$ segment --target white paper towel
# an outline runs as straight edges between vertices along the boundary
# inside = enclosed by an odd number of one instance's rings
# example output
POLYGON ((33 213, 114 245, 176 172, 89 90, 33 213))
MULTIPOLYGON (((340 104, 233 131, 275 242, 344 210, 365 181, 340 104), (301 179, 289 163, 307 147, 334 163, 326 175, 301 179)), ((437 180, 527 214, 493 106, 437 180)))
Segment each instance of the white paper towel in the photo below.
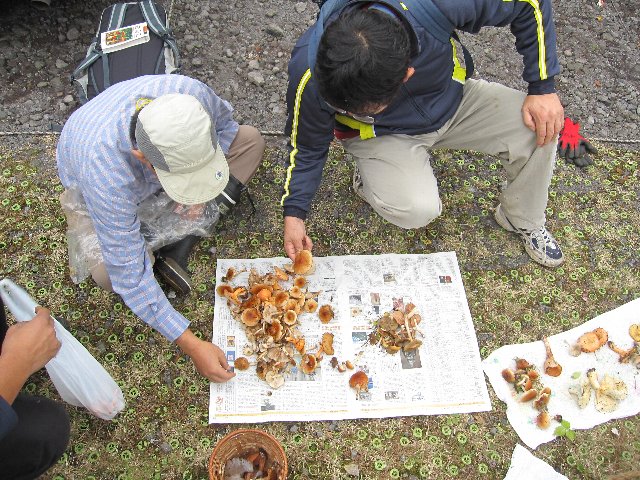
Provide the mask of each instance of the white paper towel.
POLYGON ((524 358, 537 367, 542 383, 552 389, 552 393, 548 408, 550 416, 558 414, 571 423, 571 430, 587 429, 610 420, 634 415, 640 412, 640 370, 629 364, 620 364, 618 355, 605 345, 593 353, 583 353, 577 357, 570 356, 570 348, 582 334, 601 327, 607 330, 610 339, 619 346, 626 349, 634 344, 628 332, 630 324, 640 323, 640 298, 605 313, 579 326, 548 338, 556 361, 563 367, 562 374, 556 378, 545 375, 543 365, 547 354, 542 341, 524 344, 509 345, 499 348, 483 361, 483 368, 497 396, 507 404, 507 416, 512 426, 523 442, 532 449, 555 438, 553 433, 558 423, 552 420, 549 428, 545 430, 539 429, 534 422, 538 412, 533 406, 531 402, 521 403, 513 387, 502 378, 501 371, 506 368, 515 369, 514 358, 524 358), (604 414, 595 409, 595 392, 587 408, 582 409, 578 407, 574 396, 570 395, 568 390, 571 385, 582 380, 589 368, 595 368, 600 380, 605 373, 621 379, 626 383, 629 393, 614 412, 604 414), (573 372, 579 372, 583 375, 577 380, 572 378, 573 372))

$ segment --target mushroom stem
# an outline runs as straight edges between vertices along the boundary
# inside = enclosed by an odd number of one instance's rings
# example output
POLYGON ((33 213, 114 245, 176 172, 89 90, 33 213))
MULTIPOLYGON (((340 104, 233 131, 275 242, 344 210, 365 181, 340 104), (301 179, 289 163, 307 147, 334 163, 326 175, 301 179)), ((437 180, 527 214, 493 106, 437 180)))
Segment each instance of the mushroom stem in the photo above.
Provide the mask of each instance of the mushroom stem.
POLYGON ((547 357, 544 364, 544 370, 546 374, 554 377, 558 377, 562 371, 562 366, 558 364, 555 360, 549 343, 547 337, 543 337, 543 342, 545 346, 546 352, 547 357))
POLYGON ((406 316, 405 318, 405 327, 407 332, 408 338, 410 341, 414 339, 413 338, 411 334, 411 330, 409 326, 409 320, 406 316))

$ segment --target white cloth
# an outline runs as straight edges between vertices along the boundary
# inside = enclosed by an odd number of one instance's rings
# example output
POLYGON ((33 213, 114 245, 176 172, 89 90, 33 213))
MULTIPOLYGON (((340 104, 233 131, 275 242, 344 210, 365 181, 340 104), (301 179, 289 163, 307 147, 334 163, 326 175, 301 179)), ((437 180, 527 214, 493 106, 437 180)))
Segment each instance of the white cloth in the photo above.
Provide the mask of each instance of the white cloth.
POLYGON ((525 448, 517 443, 511 458, 511 464, 504 480, 568 480, 566 476, 562 475, 553 469, 550 465, 534 456, 525 448))
POLYGON ((610 420, 634 415, 640 412, 640 370, 630 364, 620 364, 618 355, 605 345, 593 353, 583 353, 575 358, 570 355, 570 348, 582 334, 601 327, 607 330, 610 340, 626 350, 634 344, 628 332, 629 326, 635 323, 640 323, 640 298, 605 313, 579 326, 548 338, 556 361, 563 367, 562 374, 556 378, 543 374, 543 366, 546 356, 545 348, 542 341, 524 344, 502 346, 483 361, 483 368, 498 398, 507 403, 507 416, 512 426, 523 442, 532 449, 555 438, 554 431, 559 424, 552 419, 549 429, 543 430, 536 426, 535 419, 538 413, 531 402, 521 403, 512 385, 503 379, 501 373, 504 368, 515 369, 514 358, 524 358, 537 367, 541 375, 541 382, 552 389, 552 393, 548 408, 551 417, 560 413, 564 420, 569 421, 572 430, 587 429, 610 420), (583 380, 589 368, 595 368, 600 380, 605 373, 623 380, 628 388, 628 397, 620 402, 617 409, 610 413, 599 413, 595 407, 595 392, 586 408, 580 409, 575 398, 568 390, 570 386, 583 380), (573 380, 572 375, 579 372, 582 376, 573 380))

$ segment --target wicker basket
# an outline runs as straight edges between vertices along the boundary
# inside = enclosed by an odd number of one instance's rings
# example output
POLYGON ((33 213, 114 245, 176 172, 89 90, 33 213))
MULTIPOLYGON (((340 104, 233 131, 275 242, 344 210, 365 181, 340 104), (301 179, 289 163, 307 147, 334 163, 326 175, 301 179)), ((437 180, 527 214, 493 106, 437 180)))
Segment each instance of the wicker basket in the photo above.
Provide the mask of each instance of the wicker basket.
POLYGON ((211 455, 209 462, 209 476, 210 480, 224 480, 224 470, 226 462, 233 458, 242 456, 246 452, 250 450, 263 449, 271 461, 277 461, 281 468, 277 480, 286 480, 287 474, 287 462, 284 450, 276 438, 269 434, 263 431, 254 429, 239 429, 231 432, 221 439, 216 445, 211 455))

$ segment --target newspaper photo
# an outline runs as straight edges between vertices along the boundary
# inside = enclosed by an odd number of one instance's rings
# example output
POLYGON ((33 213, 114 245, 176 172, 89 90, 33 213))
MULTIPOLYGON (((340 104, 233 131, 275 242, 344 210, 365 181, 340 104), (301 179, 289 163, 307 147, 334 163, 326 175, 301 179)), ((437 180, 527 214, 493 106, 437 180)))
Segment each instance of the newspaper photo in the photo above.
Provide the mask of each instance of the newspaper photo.
MULTIPOLYGON (((275 390, 257 376, 255 365, 244 371, 236 370, 236 377, 223 384, 211 383, 209 423, 248 423, 277 421, 329 420, 477 412, 491 410, 475 333, 455 252, 445 252, 426 255, 394 255, 314 257, 315 271, 306 277, 309 291, 317 293, 317 305, 331 305, 335 317, 325 324, 320 321, 317 313, 300 313, 298 329, 304 334, 307 351, 314 351, 326 332, 334 334, 333 355, 324 355, 313 373, 306 375, 300 368, 299 360, 285 372, 283 385, 275 390), (406 352, 402 349, 392 354, 370 340, 377 323, 384 314, 411 304, 422 318, 415 337, 422 342, 419 348, 406 352), (365 390, 358 392, 349 386, 350 377, 357 371, 365 372, 369 382, 365 390), (330 363, 333 357, 340 361, 348 361, 353 368, 342 372, 330 363)), ((215 302, 212 341, 224 351, 230 364, 244 355, 247 338, 243 324, 232 316, 227 299, 217 292, 215 302)), ((246 285, 251 271, 264 274, 292 262, 284 258, 261 259, 217 259, 216 285, 223 285, 230 268, 239 273, 228 283, 234 286, 246 285)))

